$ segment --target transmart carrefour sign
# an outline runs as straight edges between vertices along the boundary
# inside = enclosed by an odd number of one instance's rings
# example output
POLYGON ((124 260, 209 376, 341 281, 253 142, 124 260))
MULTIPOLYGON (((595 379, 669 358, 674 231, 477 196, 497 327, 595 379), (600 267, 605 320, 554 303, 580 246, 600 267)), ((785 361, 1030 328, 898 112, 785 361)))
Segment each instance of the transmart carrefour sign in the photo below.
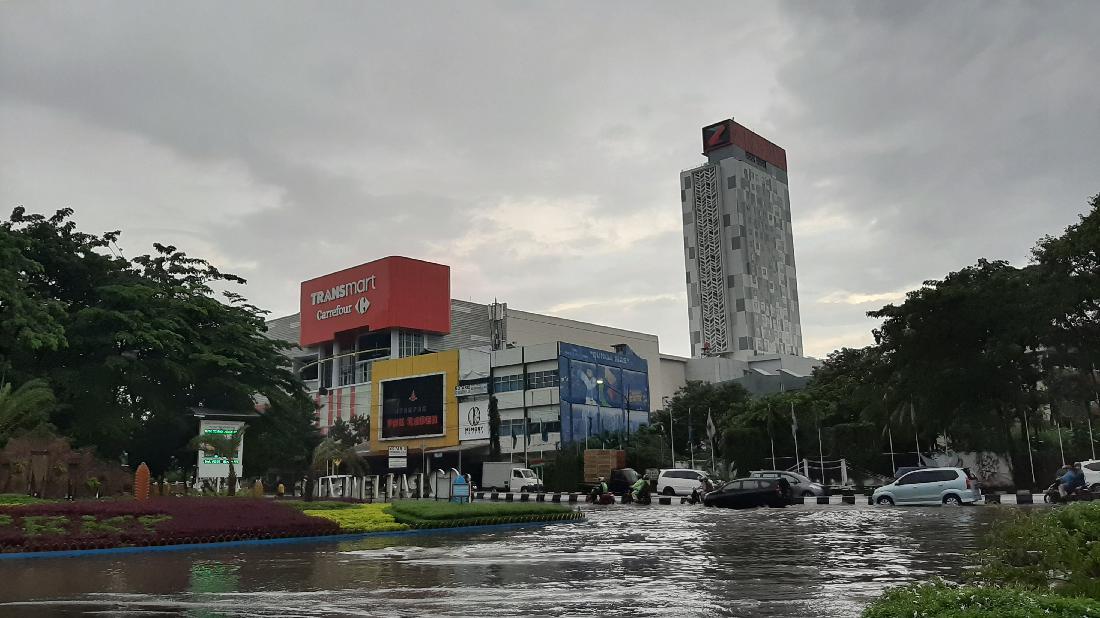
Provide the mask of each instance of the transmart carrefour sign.
POLYGON ((337 333, 368 329, 374 331, 396 328, 439 334, 450 333, 450 305, 449 266, 398 256, 391 256, 309 280, 301 283, 300 302, 300 346, 305 347, 333 341, 337 333))

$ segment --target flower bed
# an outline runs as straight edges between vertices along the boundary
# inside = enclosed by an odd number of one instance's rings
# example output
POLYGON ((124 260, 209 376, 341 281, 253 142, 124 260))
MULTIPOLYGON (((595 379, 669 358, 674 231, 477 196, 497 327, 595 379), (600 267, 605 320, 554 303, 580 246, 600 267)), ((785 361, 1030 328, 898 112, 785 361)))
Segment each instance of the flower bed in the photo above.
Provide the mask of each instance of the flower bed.
POLYGON ((337 503, 342 507, 334 508, 323 502, 313 504, 326 505, 318 509, 307 509, 303 511, 306 515, 328 519, 338 524, 342 532, 351 533, 362 533, 407 530, 409 525, 396 522, 391 510, 392 505, 380 503, 370 504, 355 504, 337 503))
POLYGON ((47 500, 25 495, 15 494, 0 494, 0 507, 19 506, 29 504, 36 504, 54 502, 51 500, 47 500))
POLYGON ((398 501, 393 504, 393 514, 396 521, 417 529, 506 524, 513 523, 541 522, 583 519, 584 514, 559 505, 549 504, 488 504, 482 503, 468 504, 428 501, 398 501))
POLYGON ((325 535, 340 533, 337 522, 304 514, 295 509, 265 499, 193 498, 163 498, 139 502, 134 500, 64 502, 7 507, 0 512, 0 552, 48 551, 118 547, 218 542, 253 539, 325 535))

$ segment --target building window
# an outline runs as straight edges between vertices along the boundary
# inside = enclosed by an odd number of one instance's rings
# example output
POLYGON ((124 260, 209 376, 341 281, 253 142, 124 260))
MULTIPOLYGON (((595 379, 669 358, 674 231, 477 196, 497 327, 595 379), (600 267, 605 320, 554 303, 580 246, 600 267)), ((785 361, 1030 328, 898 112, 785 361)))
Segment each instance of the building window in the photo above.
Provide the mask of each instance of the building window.
POLYGON ((318 380, 318 358, 315 354, 310 356, 304 356, 295 359, 300 367, 299 375, 303 381, 318 380))
POLYGON ((736 187, 736 180, 735 176, 729 176, 727 179, 727 188, 730 189, 735 189, 736 187))
POLYGON ((522 374, 504 376, 494 376, 493 381, 493 393, 501 393, 523 390, 523 378, 522 374))
POLYGON ((424 350, 424 337, 422 333, 401 331, 399 334, 399 357, 403 358, 421 354, 424 350))
POLYGON ((731 219, 729 214, 724 214, 723 217, 723 226, 728 228, 731 224, 731 219))
POLYGON ((528 388, 533 389, 540 388, 555 387, 559 385, 559 380, 558 369, 552 370, 532 372, 528 374, 528 388))

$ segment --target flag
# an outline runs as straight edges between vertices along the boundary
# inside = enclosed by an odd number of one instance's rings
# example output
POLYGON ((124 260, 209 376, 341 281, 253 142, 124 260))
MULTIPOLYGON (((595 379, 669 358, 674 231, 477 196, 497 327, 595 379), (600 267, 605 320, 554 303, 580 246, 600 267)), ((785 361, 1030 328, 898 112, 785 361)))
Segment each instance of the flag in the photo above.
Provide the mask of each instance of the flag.
POLYGON ((798 428, 797 417, 794 408, 793 403, 791 407, 792 427, 792 433, 797 440, 797 432, 798 428))
POLYGON ((513 422, 510 429, 512 440, 512 449, 515 450, 517 443, 517 437, 516 426, 513 422))
POLYGON ((714 441, 717 431, 712 418, 711 412, 708 408, 707 426, 707 430, 708 438, 713 446, 714 441))

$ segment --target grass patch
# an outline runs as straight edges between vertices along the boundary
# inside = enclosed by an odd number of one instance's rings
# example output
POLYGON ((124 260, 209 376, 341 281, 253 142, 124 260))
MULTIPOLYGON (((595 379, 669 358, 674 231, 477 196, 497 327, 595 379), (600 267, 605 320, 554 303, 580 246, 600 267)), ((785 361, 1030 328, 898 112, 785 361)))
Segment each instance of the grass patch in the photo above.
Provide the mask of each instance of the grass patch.
POLYGON ((863 612, 863 618, 889 618, 918 616, 924 618, 1030 618, 1034 616, 1042 616, 1054 618, 1100 618, 1100 602, 1088 598, 1070 597, 1012 588, 959 586, 952 586, 939 581, 928 584, 916 584, 895 588, 888 591, 863 612))
POLYGON ((342 532, 354 533, 378 532, 407 530, 410 526, 396 521, 391 511, 392 505, 381 503, 372 504, 354 504, 347 508, 337 508, 307 509, 303 511, 306 515, 320 517, 335 522, 339 525, 342 532))
POLYGON ((37 504, 55 502, 54 500, 50 500, 42 499, 31 496, 16 494, 0 494, 0 507, 7 506, 18 506, 30 504, 37 504))
POLYGON ((362 503, 335 501, 317 501, 309 502, 298 500, 281 500, 277 503, 302 511, 342 510, 358 508, 362 503))
POLYGON ((398 501, 393 504, 393 515, 398 522, 407 524, 414 528, 450 527, 581 519, 584 514, 556 504, 520 503, 516 504, 480 503, 466 504, 430 501, 398 501))

